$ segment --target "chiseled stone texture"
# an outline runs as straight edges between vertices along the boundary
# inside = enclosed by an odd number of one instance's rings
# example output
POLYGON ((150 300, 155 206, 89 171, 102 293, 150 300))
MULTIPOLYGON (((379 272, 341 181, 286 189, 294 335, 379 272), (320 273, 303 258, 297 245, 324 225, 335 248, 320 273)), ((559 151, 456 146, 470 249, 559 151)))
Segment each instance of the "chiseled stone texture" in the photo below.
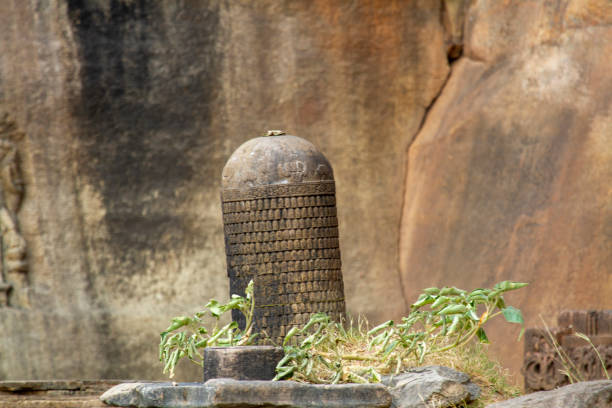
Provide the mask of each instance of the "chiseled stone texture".
MULTIPOLYGON (((449 80, 428 114, 423 127, 408 150, 400 251, 400 262, 407 298, 414 299, 421 287, 453 285, 464 288, 486 287, 503 280, 529 281, 530 286, 507 296, 508 302, 522 309, 529 327, 540 327, 539 314, 553 326, 558 311, 565 309, 609 309, 612 286, 612 200, 610 186, 612 174, 612 3, 606 0, 565 0, 550 2, 535 0, 498 1, 478 0, 470 3, 465 19, 464 54, 453 65, 449 80)), ((516 341, 519 329, 500 320, 490 326, 491 350, 518 375, 521 364, 521 343, 516 341)))
MULTIPOLYGON (((126 0, 53 0, 38 2, 0 1, 0 117, 9 114, 23 135, 19 146, 26 193, 18 216, 20 229, 27 244, 29 269, 27 287, 20 288, 19 299, 27 297, 30 307, 0 308, 0 379, 67 378, 120 378, 163 379, 155 344, 171 317, 196 311, 211 298, 224 299, 228 294, 219 192, 223 164, 240 144, 271 129, 282 129, 313 142, 332 163, 337 184, 337 202, 347 307, 354 315, 364 312, 377 322, 400 314, 405 310, 397 264, 399 224, 402 200, 404 151, 420 125, 426 108, 441 88, 448 73, 440 4, 434 1, 390 2, 386 0, 330 1, 294 0, 149 2, 126 0)), ((200 380, 201 371, 187 363, 180 366, 177 381, 200 380)))
POLYGON ((411 369, 407 372, 391 377, 385 377, 382 382, 388 386, 393 399, 392 408, 428 408, 433 407, 440 408, 453 407, 476 400, 480 395, 480 388, 475 384, 471 382, 468 375, 448 367, 440 366, 428 366, 411 369))
POLYGON ((550 391, 542 391, 526 395, 516 398, 488 405, 487 408, 591 408, 608 408, 612 406, 612 380, 600 380, 596 381, 580 382, 569 385, 550 391))
POLYGON ((239 381, 227 379, 214 379, 203 383, 129 383, 117 385, 103 394, 100 398, 103 402, 111 406, 128 407, 175 408, 216 408, 229 407, 252 408, 258 407, 301 408, 385 408, 391 405, 391 397, 384 386, 379 384, 358 385, 354 384, 332 385, 315 385, 298 383, 290 381, 239 381))

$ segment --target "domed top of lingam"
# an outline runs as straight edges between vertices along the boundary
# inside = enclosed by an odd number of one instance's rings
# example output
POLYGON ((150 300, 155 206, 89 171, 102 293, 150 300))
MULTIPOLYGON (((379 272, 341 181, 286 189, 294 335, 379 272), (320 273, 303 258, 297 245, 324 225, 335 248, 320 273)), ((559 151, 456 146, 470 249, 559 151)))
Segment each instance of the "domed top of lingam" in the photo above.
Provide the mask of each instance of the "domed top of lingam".
POLYGON ((299 137, 288 135, 281 131, 268 131, 268 136, 258 137, 250 140, 241 145, 231 156, 225 166, 222 173, 222 190, 240 190, 269 185, 302 183, 328 181, 333 181, 333 173, 332 168, 325 156, 311 143, 299 137))

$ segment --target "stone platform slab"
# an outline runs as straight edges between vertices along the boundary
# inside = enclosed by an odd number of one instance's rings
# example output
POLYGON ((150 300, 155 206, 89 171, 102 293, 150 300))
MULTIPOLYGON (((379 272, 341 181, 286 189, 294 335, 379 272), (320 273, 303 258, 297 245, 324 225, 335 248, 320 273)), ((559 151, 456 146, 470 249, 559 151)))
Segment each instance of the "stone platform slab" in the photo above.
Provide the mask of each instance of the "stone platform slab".
POLYGON ((103 394, 100 398, 104 403, 114 407, 187 408, 228 408, 232 407, 251 408, 386 408, 391 406, 392 398, 384 385, 374 384, 313 385, 287 381, 241 381, 226 379, 213 379, 203 383, 129 383, 117 385, 103 394))
POLYGON ((112 387, 125 381, 117 380, 52 380, 34 381, 29 380, 25 381, 0 381, 0 408, 108 408, 99 398, 100 394, 112 387))

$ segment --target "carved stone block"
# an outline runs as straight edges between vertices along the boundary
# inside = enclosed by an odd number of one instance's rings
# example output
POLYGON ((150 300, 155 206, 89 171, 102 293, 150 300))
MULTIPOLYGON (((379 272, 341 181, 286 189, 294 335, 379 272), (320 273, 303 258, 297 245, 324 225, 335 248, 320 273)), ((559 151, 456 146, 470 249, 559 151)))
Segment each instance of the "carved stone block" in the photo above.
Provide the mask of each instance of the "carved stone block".
POLYGON ((562 372, 566 368, 553 344, 552 336, 561 351, 565 353, 581 377, 585 380, 605 379, 604 365, 609 374, 612 370, 612 310, 596 311, 582 311, 574 310, 562 312, 558 317, 558 327, 550 329, 550 335, 543 329, 528 329, 525 333, 525 349, 523 369, 526 391, 531 392, 545 390, 551 390, 570 383, 568 377, 562 372), (577 332, 588 336, 593 345, 573 334, 577 332), (603 367, 597 354, 598 352, 604 363, 603 367))
MULTIPOLYGON (((274 344, 281 344, 284 336, 293 326, 300 326, 308 321, 312 313, 325 312, 337 321, 345 316, 345 307, 336 211, 335 186, 331 165, 313 145, 303 139, 294 136, 276 135, 252 139, 238 148, 229 159, 223 171, 222 202, 228 273, 231 293, 243 294, 249 281, 254 280, 255 311, 254 330, 265 333, 274 344)), ((236 313, 232 316, 240 325, 244 324, 241 314, 236 313)))
POLYGON ((277 363, 283 358, 284 352, 281 347, 265 346, 238 346, 234 347, 208 347, 203 350, 203 381, 205 382, 211 379, 218 378, 228 378, 236 380, 272 380, 275 376, 277 363))

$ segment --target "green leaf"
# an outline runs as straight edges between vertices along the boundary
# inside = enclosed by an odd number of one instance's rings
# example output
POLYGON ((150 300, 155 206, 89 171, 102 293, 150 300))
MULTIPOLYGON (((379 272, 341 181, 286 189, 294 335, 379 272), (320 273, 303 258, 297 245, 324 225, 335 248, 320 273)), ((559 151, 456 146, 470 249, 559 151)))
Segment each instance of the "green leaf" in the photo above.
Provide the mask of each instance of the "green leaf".
POLYGON ((422 294, 419 298, 411 307, 414 308, 419 308, 426 305, 434 302, 434 298, 431 296, 424 294, 422 294))
POLYGON ((297 326, 292 328, 291 328, 287 334, 286 335, 283 341, 283 346, 285 346, 289 343, 290 339, 300 330, 297 326))
POLYGON ((450 301, 450 298, 447 296, 439 296, 431 306, 432 309, 436 309, 450 301))
POLYGON ((219 302, 213 299, 208 302, 204 307, 208 308, 210 312, 213 317, 219 318, 223 312, 223 311, 219 302))
POLYGON ((320 313, 316 313, 312 314, 310 319, 306 324, 301 330, 304 332, 314 325, 318 323, 321 324, 325 324, 325 325, 330 323, 330 319, 328 315, 324 313, 318 312, 320 313))
POLYGON ((447 334, 453 334, 457 329, 459 325, 460 321, 460 317, 459 315, 455 315, 455 316, 453 319, 452 323, 449 328, 447 334))
POLYGON ((283 368, 282 370, 278 370, 276 375, 273 380, 273 381, 277 381, 286 377, 290 377, 293 373, 295 371, 296 367, 292 366, 292 367, 283 368))
POLYGON ((187 316, 180 316, 172 319, 172 321, 171 325, 167 328, 165 332, 171 332, 191 323, 191 318, 187 316))
POLYGON ((524 287, 528 285, 528 283, 524 283, 511 281, 504 281, 494 285, 493 289, 497 292, 499 292, 499 293, 518 289, 524 287))
POLYGON ((389 355, 399 344, 400 343, 399 340, 396 340, 392 342, 384 349, 384 352, 382 356, 383 359, 386 359, 389 355))
POLYGON ((489 295, 491 291, 487 289, 488 290, 482 289, 476 289, 468 294, 467 299, 470 301, 474 301, 479 303, 486 302, 489 300, 488 294, 489 295))
POLYGON ((462 314, 466 312, 468 308, 464 305, 448 305, 440 311, 437 313, 441 315, 454 314, 462 314))
POLYGON ((434 296, 439 294, 440 290, 439 288, 435 287, 431 287, 423 290, 424 293, 428 295, 434 296))
POLYGON ((394 326, 394 322, 393 320, 389 320, 377 326, 372 329, 366 334, 371 335, 372 335, 386 328, 394 326))
POLYGON ((386 332, 383 332, 372 338, 369 344, 369 346, 370 348, 376 345, 380 344, 385 340, 386 336, 386 332))
POLYGON ((524 320, 522 314, 520 310, 512 306, 509 306, 501 310, 507 322, 513 323, 524 324, 524 320))
POLYGON ((240 297, 239 297, 231 299, 227 304, 221 306, 222 311, 225 312, 232 309, 237 309, 241 306, 244 301, 244 298, 240 297))
POLYGON ((479 317, 475 311, 475 310, 470 308, 465 315, 474 321, 476 321, 478 322, 480 318, 479 317))
POLYGON ((482 327, 477 330, 476 334, 479 339, 480 342, 488 344, 489 342, 488 338, 485 332, 482 327))
POLYGON ((313 345, 316 347, 317 346, 326 340, 328 340, 329 335, 328 334, 324 334, 324 335, 320 337, 320 338, 315 341, 313 345))
POLYGON ((441 289, 440 294, 442 296, 455 296, 460 295, 465 293, 466 292, 455 287, 445 287, 441 289))
POLYGON ((306 376, 310 376, 315 362, 314 358, 309 358, 308 361, 305 372, 306 376))
POLYGON ((252 299, 254 290, 254 281, 252 280, 250 280, 245 290, 245 296, 247 300, 248 300, 252 299))

